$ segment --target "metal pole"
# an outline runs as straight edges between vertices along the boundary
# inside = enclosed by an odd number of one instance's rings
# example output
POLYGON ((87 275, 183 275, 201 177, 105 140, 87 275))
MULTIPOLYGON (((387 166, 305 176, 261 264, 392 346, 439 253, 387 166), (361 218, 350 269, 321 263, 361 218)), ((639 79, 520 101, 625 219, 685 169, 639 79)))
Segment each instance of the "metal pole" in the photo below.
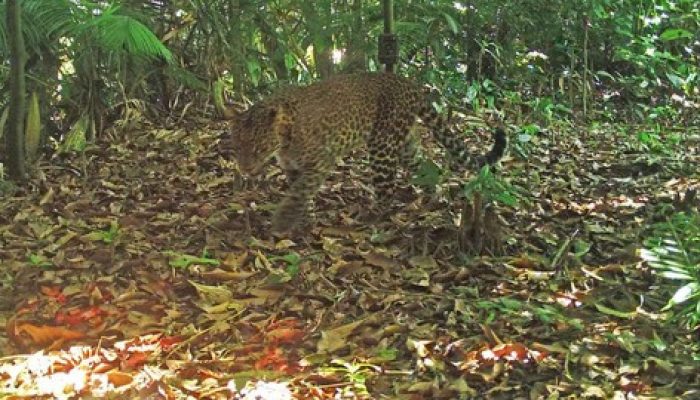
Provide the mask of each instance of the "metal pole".
POLYGON ((394 13, 393 0, 383 0, 384 26, 384 33, 388 34, 392 34, 394 31, 394 13))
POLYGON ((384 32, 379 38, 379 44, 378 48, 379 52, 378 56, 380 63, 385 64, 385 72, 394 72, 398 58, 398 40, 394 32, 394 13, 393 0, 383 0, 384 32))

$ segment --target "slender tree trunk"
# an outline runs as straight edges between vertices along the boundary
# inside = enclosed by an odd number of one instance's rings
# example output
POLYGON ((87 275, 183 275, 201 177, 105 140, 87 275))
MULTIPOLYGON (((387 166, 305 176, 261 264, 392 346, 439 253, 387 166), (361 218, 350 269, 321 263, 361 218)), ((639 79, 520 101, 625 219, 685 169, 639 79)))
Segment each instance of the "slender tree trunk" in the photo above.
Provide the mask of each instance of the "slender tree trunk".
POLYGON ((280 43, 274 28, 269 24, 264 15, 257 15, 256 22, 260 30, 262 37, 262 42, 265 48, 265 51, 270 60, 277 79, 285 82, 289 76, 285 60, 285 48, 280 43))
POLYGON ((304 1, 301 6, 307 26, 312 37, 313 45, 313 52, 316 70, 320 78, 324 79, 332 75, 333 71, 332 52, 333 40, 329 29, 325 28, 332 24, 332 14, 330 6, 330 2, 324 1, 313 2, 309 1, 304 1))
POLYGON ((364 28, 363 13, 363 0, 353 0, 351 6, 351 11, 353 15, 353 22, 350 27, 349 38, 347 49, 346 60, 344 68, 345 72, 365 71, 367 67, 366 39, 367 33, 364 28))
POLYGON ((23 37, 21 31, 21 10, 17 0, 7 0, 6 7, 6 18, 10 56, 10 96, 8 126, 8 131, 5 137, 6 143, 8 174, 10 178, 16 182, 24 181, 27 177, 25 161, 24 136, 25 96, 25 80, 24 71, 25 57, 23 37))
POLYGON ((246 83, 252 82, 251 78, 246 79, 246 48, 244 40, 242 21, 243 12, 242 5, 240 0, 232 0, 229 2, 230 8, 230 16, 231 28, 228 35, 229 42, 232 47, 232 62, 230 66, 233 79, 233 91, 237 93, 244 93, 246 88, 246 83))

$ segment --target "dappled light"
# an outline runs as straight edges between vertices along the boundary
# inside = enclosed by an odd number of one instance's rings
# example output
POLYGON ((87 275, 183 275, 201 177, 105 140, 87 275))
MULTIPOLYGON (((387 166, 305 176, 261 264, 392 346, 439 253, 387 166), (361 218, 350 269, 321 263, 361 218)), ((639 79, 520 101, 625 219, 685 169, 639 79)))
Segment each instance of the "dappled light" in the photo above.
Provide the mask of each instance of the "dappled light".
POLYGON ((9 399, 235 399, 239 400, 354 399, 700 399, 700 123, 700 10, 694 1, 614 0, 537 2, 425 0, 228 1, 224 2, 153 1, 7 0, 0 3, 0 212, 0 395, 9 399))

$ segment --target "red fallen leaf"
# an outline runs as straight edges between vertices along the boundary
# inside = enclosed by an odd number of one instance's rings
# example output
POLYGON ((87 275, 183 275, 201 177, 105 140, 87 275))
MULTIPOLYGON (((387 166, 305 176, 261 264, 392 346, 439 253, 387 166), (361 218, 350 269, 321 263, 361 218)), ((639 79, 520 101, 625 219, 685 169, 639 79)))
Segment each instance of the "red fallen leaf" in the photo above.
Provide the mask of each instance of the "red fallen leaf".
POLYGON ((82 332, 75 331, 60 327, 43 325, 35 325, 27 323, 15 326, 15 329, 17 334, 25 333, 30 336, 33 343, 40 345, 47 345, 55 342, 59 340, 66 341, 79 339, 85 337, 82 332))
POLYGON ((297 371, 301 368, 288 360, 280 348, 269 346, 255 364, 255 369, 267 369, 276 371, 289 373, 297 371))
POLYGON ((138 352, 140 353, 132 353, 127 356, 127 358, 123 361, 123 365, 131 369, 136 369, 143 365, 147 362, 150 353, 138 352))
POLYGON ((474 350, 467 353, 464 358, 467 364, 472 365, 491 365, 498 361, 515 362, 520 362, 524 363, 533 362, 538 362, 542 360, 547 356, 547 352, 543 352, 535 350, 531 350, 521 343, 507 343, 497 345, 493 347, 485 346, 478 350, 474 350))
POLYGON ((289 344, 296 343, 300 340, 305 336, 306 332, 300 329, 290 328, 279 328, 267 332, 266 336, 272 343, 279 344, 289 344))
POLYGON ((182 337, 176 336, 165 336, 160 338, 159 343, 161 347, 164 351, 168 351, 172 349, 174 345, 179 343, 183 341, 182 337))
POLYGON ((81 309, 77 308, 69 310, 66 312, 57 312, 54 319, 59 324, 65 324, 73 326, 86 322, 91 322, 95 325, 101 323, 101 317, 107 314, 106 312, 98 306, 92 306, 85 309, 81 309), (100 318, 96 321, 93 319, 100 318))
POLYGON ((268 330, 272 330, 280 328, 300 328, 304 324, 296 318, 287 318, 285 319, 279 320, 271 322, 268 326, 268 330))
POLYGON ((41 293, 49 297, 54 299, 61 304, 65 304, 67 301, 67 297, 63 294, 61 289, 56 286, 42 286, 40 289, 41 293))
POLYGON ((246 344, 239 346, 235 347, 232 351, 234 355, 241 357, 247 356, 261 351, 263 347, 261 344, 255 343, 246 344))
MULTIPOLYGON (((235 371, 226 370, 226 372, 216 371, 201 365, 194 365, 184 361, 177 361, 169 360, 171 361, 166 363, 170 370, 177 370, 177 375, 179 379, 192 379, 201 380, 209 378, 213 378, 219 380, 224 378, 227 374, 235 371)), ((236 366, 238 366, 242 363, 237 363, 236 366)))
POLYGON ((161 335, 159 334, 148 334, 117 342, 114 345, 115 349, 127 353, 127 352, 142 353, 150 353, 158 350, 162 348, 160 343, 161 335))
POLYGON ((509 361, 523 361, 527 359, 529 355, 529 351, 527 347, 519 343, 512 343, 508 344, 501 344, 497 345, 490 350, 498 359, 504 358, 509 361))
POLYGON ((647 391, 650 389, 649 385, 642 382, 638 381, 629 380, 623 377, 620 383, 620 388, 624 391, 630 393, 630 392, 635 393, 642 393, 647 391))

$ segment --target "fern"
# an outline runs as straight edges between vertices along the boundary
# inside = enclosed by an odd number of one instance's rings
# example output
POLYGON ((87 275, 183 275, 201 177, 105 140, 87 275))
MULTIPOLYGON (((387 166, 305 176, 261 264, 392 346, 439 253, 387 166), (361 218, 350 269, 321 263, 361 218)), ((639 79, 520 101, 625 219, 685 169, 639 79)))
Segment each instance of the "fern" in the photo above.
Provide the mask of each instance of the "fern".
POLYGON ((645 248, 641 250, 640 256, 664 278, 682 282, 664 308, 664 310, 670 310, 681 304, 681 309, 676 312, 675 319, 684 320, 689 328, 694 328, 700 325, 700 216, 697 212, 685 213, 681 212, 674 215, 665 222, 655 225, 653 236, 645 241, 645 248))

